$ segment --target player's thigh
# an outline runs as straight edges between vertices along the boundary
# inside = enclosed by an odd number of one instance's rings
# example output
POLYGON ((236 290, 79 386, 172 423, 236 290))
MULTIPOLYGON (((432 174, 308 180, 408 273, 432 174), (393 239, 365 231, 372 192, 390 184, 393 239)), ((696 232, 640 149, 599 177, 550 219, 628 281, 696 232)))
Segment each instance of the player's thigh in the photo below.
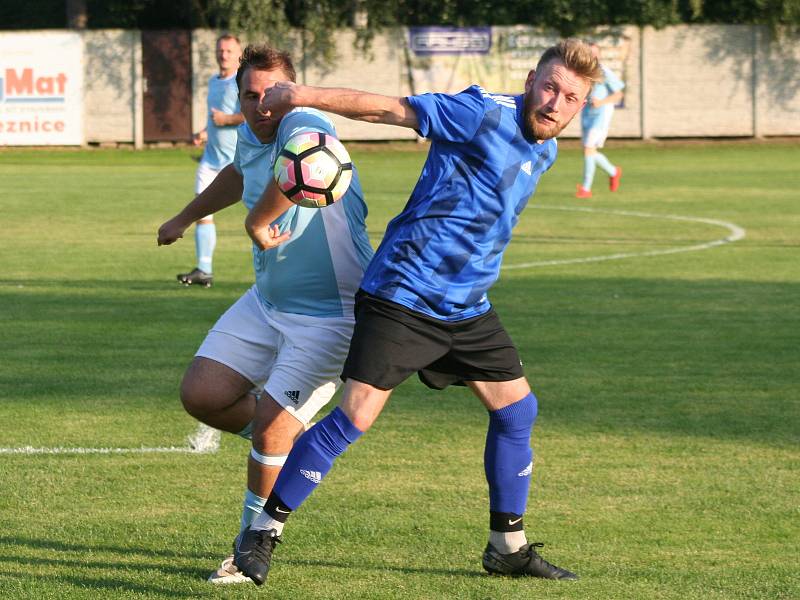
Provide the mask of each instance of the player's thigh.
POLYGON ((420 377, 425 384, 435 389, 442 389, 449 385, 464 385, 474 381, 485 382, 505 382, 512 381, 524 376, 520 357, 517 349, 493 309, 481 316, 450 324, 451 334, 450 348, 445 355, 421 371, 420 377))
POLYGON ((450 346, 450 335, 444 325, 424 316, 418 316, 399 306, 376 298, 360 292, 356 306, 356 323, 350 348, 343 371, 343 377, 348 380, 352 378, 381 390, 391 390, 408 378, 446 354, 450 346))
POLYGON ((281 341, 281 333, 269 323, 254 286, 240 297, 218 320, 211 329, 196 353, 197 358, 210 359, 234 371, 250 383, 250 387, 262 387, 267 380, 273 368, 281 341))
POLYGON ((601 148, 603 147, 608 134, 608 127, 595 126, 595 127, 590 128, 583 133, 582 138, 583 146, 594 149, 601 148))
POLYGON ((308 423, 318 411, 330 401, 341 383, 342 366, 347 355, 353 328, 353 320, 349 318, 324 318, 270 311, 269 320, 272 326, 280 332, 281 339, 275 360, 264 387, 266 393, 301 423, 308 423))

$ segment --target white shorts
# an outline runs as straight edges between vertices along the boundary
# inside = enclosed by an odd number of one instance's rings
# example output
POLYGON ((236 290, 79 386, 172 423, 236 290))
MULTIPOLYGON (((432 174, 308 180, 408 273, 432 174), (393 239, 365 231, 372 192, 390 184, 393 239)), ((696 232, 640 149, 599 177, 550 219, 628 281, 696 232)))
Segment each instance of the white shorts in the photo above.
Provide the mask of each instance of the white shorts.
POLYGON ((603 127, 593 127, 582 132, 582 144, 584 147, 595 148, 602 148, 607 138, 610 129, 603 127))
POLYGON ((354 318, 322 318, 276 311, 263 305, 254 285, 223 314, 210 331, 195 355, 210 359, 225 365, 242 375, 257 387, 261 387, 288 412, 305 424, 330 400, 341 383, 340 377, 344 361, 347 355, 354 324, 354 318))
POLYGON ((198 166, 196 173, 195 186, 195 194, 199 194, 206 189, 215 178, 220 171, 201 161, 198 166))

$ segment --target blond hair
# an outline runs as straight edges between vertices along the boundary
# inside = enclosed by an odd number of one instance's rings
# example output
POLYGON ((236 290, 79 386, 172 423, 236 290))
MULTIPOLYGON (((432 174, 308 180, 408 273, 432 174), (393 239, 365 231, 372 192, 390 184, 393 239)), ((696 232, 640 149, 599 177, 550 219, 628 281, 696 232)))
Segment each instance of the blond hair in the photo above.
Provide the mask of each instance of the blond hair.
POLYGON ((603 75, 599 62, 592 52, 589 44, 576 38, 568 38, 547 49, 541 57, 536 68, 537 72, 553 60, 559 60, 568 69, 591 84, 603 81, 603 75))

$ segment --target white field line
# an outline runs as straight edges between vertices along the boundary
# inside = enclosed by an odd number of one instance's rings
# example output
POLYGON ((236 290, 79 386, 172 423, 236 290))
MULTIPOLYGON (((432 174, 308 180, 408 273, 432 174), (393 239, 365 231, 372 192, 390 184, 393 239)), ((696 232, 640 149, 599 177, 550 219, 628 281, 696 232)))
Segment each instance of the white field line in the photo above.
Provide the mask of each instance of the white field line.
POLYGON ((218 450, 220 443, 220 431, 200 423, 196 432, 187 437, 187 445, 179 447, 175 446, 153 447, 110 448, 72 447, 34 447, 30 446, 14 447, 0 447, 0 455, 7 454, 22 455, 93 454, 136 454, 169 453, 201 454, 214 453, 218 450))
POLYGON ((509 270, 558 265, 588 263, 637 257, 647 257, 705 250, 721 245, 738 241, 745 238, 747 231, 735 224, 719 220, 688 216, 655 214, 640 212, 617 210, 610 210, 581 207, 570 207, 541 205, 530 207, 537 209, 597 213, 643 218, 662 219, 702 223, 721 227, 726 229, 731 233, 726 237, 690 246, 681 246, 649 251, 625 253, 619 253, 570 259, 563 259, 527 262, 501 266, 502 270, 509 270))

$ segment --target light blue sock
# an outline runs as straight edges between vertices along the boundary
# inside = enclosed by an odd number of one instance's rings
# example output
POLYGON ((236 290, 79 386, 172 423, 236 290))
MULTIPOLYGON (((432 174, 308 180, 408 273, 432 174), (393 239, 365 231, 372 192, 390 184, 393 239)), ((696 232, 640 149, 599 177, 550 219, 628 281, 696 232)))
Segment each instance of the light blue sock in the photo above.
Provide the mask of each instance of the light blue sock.
POLYGON ((583 180, 582 187, 587 190, 591 190, 592 185, 595 172, 595 155, 584 156, 584 176, 583 180))
POLYGON ((266 500, 252 492, 251 490, 247 489, 244 498, 240 527, 240 532, 245 530, 253 521, 256 517, 262 513, 266 500))
POLYGON ((202 223, 195 226, 195 238, 197 261, 197 267, 201 270, 207 273, 212 273, 212 260, 216 242, 216 229, 214 223, 202 223))
POLYGON ((595 156, 595 164, 605 171, 610 177, 616 174, 616 167, 609 161, 605 155, 601 153, 597 153, 595 156))

